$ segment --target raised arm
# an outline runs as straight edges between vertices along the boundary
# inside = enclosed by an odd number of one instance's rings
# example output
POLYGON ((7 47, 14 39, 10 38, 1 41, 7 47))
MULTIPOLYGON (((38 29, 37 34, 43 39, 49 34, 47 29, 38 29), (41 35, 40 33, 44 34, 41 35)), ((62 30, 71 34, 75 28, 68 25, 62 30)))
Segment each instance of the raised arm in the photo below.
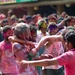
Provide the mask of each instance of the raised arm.
POLYGON ((32 54, 36 55, 36 54, 40 49, 42 47, 45 45, 50 45, 48 46, 53 45, 51 44, 57 41, 62 41, 62 35, 53 35, 51 36, 47 36, 43 37, 40 41, 36 46, 36 48, 33 48, 31 52, 32 52, 32 54))
POLYGON ((62 41, 63 40, 61 35, 51 35, 53 36, 49 36, 43 37, 37 45, 36 48, 38 50, 43 46, 48 43, 49 43, 49 45, 57 41, 62 41))
POLYGON ((23 44, 30 45, 33 49, 35 47, 33 42, 31 41, 18 39, 16 36, 11 36, 7 39, 9 39, 9 41, 14 42, 18 42, 23 44))
POLYGON ((10 40, 8 41, 15 42, 19 42, 25 44, 25 41, 23 40, 21 40, 14 36, 10 36, 8 39, 10 40))

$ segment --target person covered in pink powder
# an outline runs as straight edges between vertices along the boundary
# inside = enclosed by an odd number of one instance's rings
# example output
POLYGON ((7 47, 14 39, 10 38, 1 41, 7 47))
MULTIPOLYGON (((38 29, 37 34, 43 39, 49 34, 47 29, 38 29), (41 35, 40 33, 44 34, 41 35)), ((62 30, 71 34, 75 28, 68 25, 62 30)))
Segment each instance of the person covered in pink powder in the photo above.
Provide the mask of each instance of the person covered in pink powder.
MULTIPOLYGON (((45 59, 33 61, 26 61, 22 60, 20 64, 21 64, 21 66, 25 67, 28 65, 26 64, 37 66, 44 66, 57 65, 63 65, 64 67, 64 71, 65 75, 75 75, 74 70, 75 72, 75 31, 68 31, 64 36, 63 38, 60 34, 60 36, 53 36, 55 35, 48 37, 48 36, 42 39, 39 44, 38 46, 42 45, 40 46, 44 45, 42 44, 48 41, 52 41, 50 42, 56 41, 64 41, 65 39, 64 46, 65 44, 66 50, 66 52, 57 57, 49 59, 45 59), (63 40, 63 39, 64 39, 64 40, 63 40)), ((40 47, 37 47, 37 51, 38 49, 40 47)))
MULTIPOLYGON (((20 42, 18 41, 14 41, 12 46, 13 52, 14 50, 14 54, 16 57, 17 62, 19 69, 19 75, 38 75, 37 71, 35 67, 31 65, 27 65, 27 67, 25 68, 21 68, 20 63, 22 60, 26 60, 24 61, 29 60, 30 51, 31 49, 30 50, 30 45, 28 45, 25 43, 20 42)), ((14 36, 19 39, 24 41, 27 42, 28 38, 29 40, 30 34, 30 29, 28 24, 24 23, 19 23, 15 26, 14 31, 14 36)), ((33 54, 32 53, 32 55, 33 55, 33 54)))
POLYGON ((13 31, 11 27, 7 25, 3 27, 3 33, 4 39, 1 43, 0 41, 0 61, 1 65, 0 63, 1 67, 0 67, 3 75, 19 75, 18 70, 17 64, 15 60, 13 51, 12 50, 12 44, 8 39, 9 36, 13 35, 13 31))

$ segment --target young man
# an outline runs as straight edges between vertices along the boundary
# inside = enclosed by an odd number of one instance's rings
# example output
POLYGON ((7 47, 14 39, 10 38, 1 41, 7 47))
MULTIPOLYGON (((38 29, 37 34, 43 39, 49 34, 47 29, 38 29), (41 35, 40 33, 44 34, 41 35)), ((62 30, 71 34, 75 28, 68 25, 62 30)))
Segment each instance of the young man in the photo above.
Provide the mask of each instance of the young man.
POLYGON ((3 29, 3 33, 4 39, 1 43, 0 41, 0 57, 1 65, 0 63, 1 67, 1 68, 3 75, 18 75, 18 70, 16 62, 14 56, 12 49, 12 44, 8 39, 8 37, 13 35, 13 32, 11 27, 9 26, 4 26, 3 29))
MULTIPOLYGON (((59 56, 51 59, 47 59, 32 61, 24 61, 24 59, 21 63, 21 66, 25 67, 24 66, 26 67, 27 64, 37 66, 43 66, 56 65, 63 65, 65 69, 64 73, 65 71, 65 75, 75 75, 74 70, 75 72, 75 41, 74 43, 75 39, 75 31, 70 31, 65 34, 65 39, 66 43, 65 41, 66 48, 66 52, 59 56)), ((48 37, 46 37, 41 40, 39 45, 41 44, 44 45, 42 44, 48 41, 51 41, 52 39, 52 43, 55 39, 55 41, 59 41, 59 39, 64 41, 62 37, 60 36, 52 36, 50 37, 46 38, 48 37)), ((38 48, 39 48, 39 47, 38 46, 38 48)))

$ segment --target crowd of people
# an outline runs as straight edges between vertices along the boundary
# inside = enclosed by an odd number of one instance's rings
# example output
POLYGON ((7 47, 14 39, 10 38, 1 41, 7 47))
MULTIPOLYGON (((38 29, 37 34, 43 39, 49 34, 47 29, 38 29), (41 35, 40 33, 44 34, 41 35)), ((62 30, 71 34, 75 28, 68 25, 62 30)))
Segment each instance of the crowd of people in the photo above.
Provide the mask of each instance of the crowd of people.
POLYGON ((39 14, 35 14, 31 16, 32 15, 23 15, 22 17, 18 17, 12 12, 14 11, 8 11, 7 17, 5 14, 0 14, 0 70, 2 74, 3 75, 74 75, 75 65, 75 42, 74 44, 75 38, 75 17, 73 16, 68 15, 66 12, 63 12, 59 15, 55 13, 53 13, 49 15, 44 17, 39 14))

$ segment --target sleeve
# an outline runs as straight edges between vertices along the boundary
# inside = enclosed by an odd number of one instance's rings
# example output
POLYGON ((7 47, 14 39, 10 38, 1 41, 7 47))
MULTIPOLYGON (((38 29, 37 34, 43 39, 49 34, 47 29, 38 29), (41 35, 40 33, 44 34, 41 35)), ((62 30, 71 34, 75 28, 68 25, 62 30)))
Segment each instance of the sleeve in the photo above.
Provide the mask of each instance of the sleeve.
POLYGON ((70 61, 71 60, 69 55, 65 52, 66 53, 64 53, 56 58, 59 64, 61 65, 65 65, 69 63, 70 61))
POLYGON ((21 45, 18 43, 14 43, 13 46, 14 52, 21 51, 21 45))
POLYGON ((16 47, 19 51, 21 48, 22 47, 18 44, 13 45, 15 46, 15 49, 16 47))

